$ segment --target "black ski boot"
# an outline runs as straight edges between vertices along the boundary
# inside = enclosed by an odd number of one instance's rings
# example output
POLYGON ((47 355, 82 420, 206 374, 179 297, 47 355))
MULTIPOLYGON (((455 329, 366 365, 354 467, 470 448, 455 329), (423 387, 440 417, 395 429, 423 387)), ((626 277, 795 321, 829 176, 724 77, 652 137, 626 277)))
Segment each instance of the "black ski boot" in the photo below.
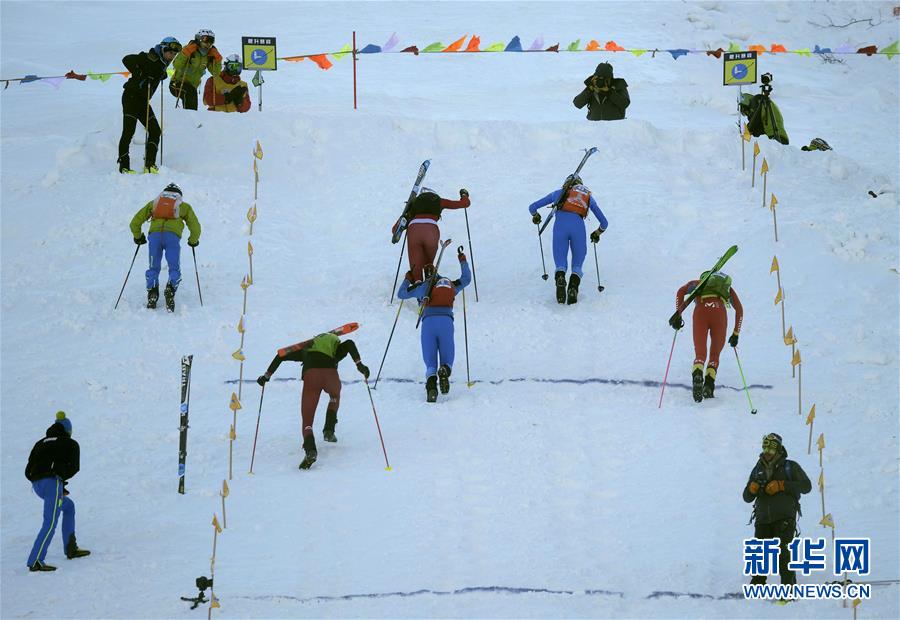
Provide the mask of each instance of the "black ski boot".
POLYGON ((326 412, 326 420, 323 429, 323 437, 326 442, 337 442, 335 434, 335 427, 337 423, 337 414, 335 410, 328 409, 326 412))
POLYGON ((445 394, 449 393, 450 387, 449 377, 450 377, 452 371, 449 365, 443 364, 438 368, 439 385, 441 394, 445 394))
POLYGON ((437 376, 433 375, 428 377, 426 381, 426 401, 430 403, 436 402, 438 393, 437 382, 437 376))
POLYGON ((174 312, 175 308, 175 294, 176 290, 170 281, 166 287, 164 291, 165 300, 167 312, 174 312))
POLYGON ((581 278, 576 274, 572 273, 570 277, 567 292, 567 304, 571 305, 577 303, 577 299, 579 286, 581 278))
POLYGON ((119 169, 119 173, 124 174, 136 174, 136 171, 130 168, 130 157, 126 155, 118 159, 119 169))
POLYGON ((70 537, 65 549, 66 557, 70 560, 90 555, 91 551, 79 548, 77 544, 74 532, 70 537))
POLYGON ((566 286, 565 271, 558 271, 555 273, 556 295, 557 303, 564 304, 566 301, 566 286))
POLYGON ((703 398, 703 386, 704 388, 703 371, 699 368, 693 369, 692 378, 692 389, 695 402, 702 402, 703 398))
POLYGON ((305 451, 305 457, 299 466, 299 469, 309 469, 317 459, 317 451, 314 437, 311 433, 304 438, 303 447, 305 451))
POLYGON ((147 309, 156 309, 159 296, 159 290, 158 285, 151 288, 147 289, 148 298, 147 299, 147 309))
POLYGON ((702 393, 703 398, 706 399, 714 398, 715 380, 713 376, 708 373, 705 378, 702 393))
POLYGON ((29 568, 29 572, 48 572, 55 571, 57 568, 54 566, 46 564, 39 560, 36 560, 29 568))

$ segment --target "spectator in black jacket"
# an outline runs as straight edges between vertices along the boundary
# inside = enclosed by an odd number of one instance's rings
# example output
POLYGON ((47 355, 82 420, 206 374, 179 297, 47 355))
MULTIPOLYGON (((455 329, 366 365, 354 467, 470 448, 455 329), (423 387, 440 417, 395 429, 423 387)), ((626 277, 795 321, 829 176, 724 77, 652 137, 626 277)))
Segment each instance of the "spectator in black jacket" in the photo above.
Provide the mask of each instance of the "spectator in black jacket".
POLYGON ((123 84, 124 91, 122 97, 123 119, 123 130, 120 138, 118 160, 120 173, 134 173, 130 166, 129 146, 138 121, 145 126, 148 133, 145 149, 144 172, 157 173, 156 156, 160 138, 161 130, 151 106, 150 101, 161 81, 167 77, 167 68, 183 46, 173 37, 165 37, 161 42, 148 51, 125 56, 122 61, 132 76, 123 84))
POLYGON ((32 484, 33 491, 44 501, 43 522, 28 559, 29 571, 55 571, 56 567, 45 564, 44 560, 57 525, 59 513, 62 513, 62 525, 64 552, 69 559, 87 556, 90 552, 77 546, 75 535, 75 506, 65 489, 66 481, 74 476, 80 469, 80 445, 71 438, 72 424, 63 411, 56 413, 56 421, 46 430, 46 436, 37 442, 32 449, 25 470, 25 476, 32 484))
POLYGON ((573 103, 578 109, 588 106, 587 119, 596 121, 609 120, 621 120, 625 118, 625 111, 630 103, 630 99, 627 88, 627 82, 623 79, 613 77, 613 67, 608 63, 599 63, 594 74, 584 80, 585 87, 581 93, 574 98, 573 103))
MULTIPOLYGON (((788 547, 795 534, 797 514, 800 510, 799 497, 811 491, 811 482, 798 462, 787 459, 787 453, 782 444, 782 437, 774 432, 763 437, 761 456, 750 474, 749 479, 743 491, 743 498, 746 503, 755 502, 753 516, 755 520, 755 539, 780 538, 779 573, 782 584, 796 584, 795 572, 787 568, 790 559, 788 547)), ((764 575, 752 576, 751 584, 765 584, 767 579, 764 575)))

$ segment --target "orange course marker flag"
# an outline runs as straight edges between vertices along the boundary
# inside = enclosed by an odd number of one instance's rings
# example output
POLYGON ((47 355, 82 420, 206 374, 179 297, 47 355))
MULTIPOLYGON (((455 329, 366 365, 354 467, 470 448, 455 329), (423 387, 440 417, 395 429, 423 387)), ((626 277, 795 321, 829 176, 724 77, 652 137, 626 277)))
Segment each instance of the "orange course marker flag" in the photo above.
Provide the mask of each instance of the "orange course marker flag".
POLYGON ((770 274, 774 272, 780 271, 779 270, 779 265, 777 259, 777 257, 773 256, 773 259, 770 270, 770 274))
POLYGON ((814 403, 812 407, 813 408, 811 408, 807 418, 806 423, 808 425, 812 424, 813 421, 815 417, 815 411, 816 407, 814 403))
POLYGON ((765 175, 769 170, 769 166, 768 166, 766 158, 764 156, 761 168, 760 175, 765 175))

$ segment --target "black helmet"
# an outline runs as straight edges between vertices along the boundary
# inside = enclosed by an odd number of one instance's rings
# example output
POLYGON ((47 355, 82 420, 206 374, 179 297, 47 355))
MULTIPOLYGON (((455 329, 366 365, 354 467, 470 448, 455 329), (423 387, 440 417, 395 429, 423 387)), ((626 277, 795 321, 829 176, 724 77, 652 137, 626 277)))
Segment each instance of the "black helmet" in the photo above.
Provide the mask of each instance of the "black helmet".
POLYGON ((576 174, 570 174, 566 179, 565 184, 571 186, 578 185, 582 184, 582 180, 580 176, 576 174))
POLYGON ((164 191, 167 192, 172 192, 180 194, 178 195, 183 195, 181 188, 176 184, 174 183, 170 183, 165 187, 164 191))

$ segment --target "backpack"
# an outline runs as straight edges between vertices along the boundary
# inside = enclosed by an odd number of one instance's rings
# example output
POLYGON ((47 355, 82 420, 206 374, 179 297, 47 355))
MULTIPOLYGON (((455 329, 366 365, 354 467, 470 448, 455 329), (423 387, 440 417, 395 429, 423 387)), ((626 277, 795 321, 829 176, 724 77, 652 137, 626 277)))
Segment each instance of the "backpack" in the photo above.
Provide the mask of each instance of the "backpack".
MULTIPOLYGON (((726 304, 730 302, 730 291, 732 282, 732 278, 722 271, 718 271, 711 274, 704 285, 701 296, 712 295, 716 295, 724 300, 726 304)), ((701 281, 709 272, 704 272, 700 277, 701 281)))
POLYGON ((154 201, 151 214, 154 219, 180 219, 180 206, 182 202, 182 198, 180 194, 176 192, 171 192, 163 191, 154 201))
POLYGON ((567 193, 565 201, 560 208, 561 211, 573 212, 586 219, 588 213, 591 194, 587 187, 579 184, 572 187, 567 193))

